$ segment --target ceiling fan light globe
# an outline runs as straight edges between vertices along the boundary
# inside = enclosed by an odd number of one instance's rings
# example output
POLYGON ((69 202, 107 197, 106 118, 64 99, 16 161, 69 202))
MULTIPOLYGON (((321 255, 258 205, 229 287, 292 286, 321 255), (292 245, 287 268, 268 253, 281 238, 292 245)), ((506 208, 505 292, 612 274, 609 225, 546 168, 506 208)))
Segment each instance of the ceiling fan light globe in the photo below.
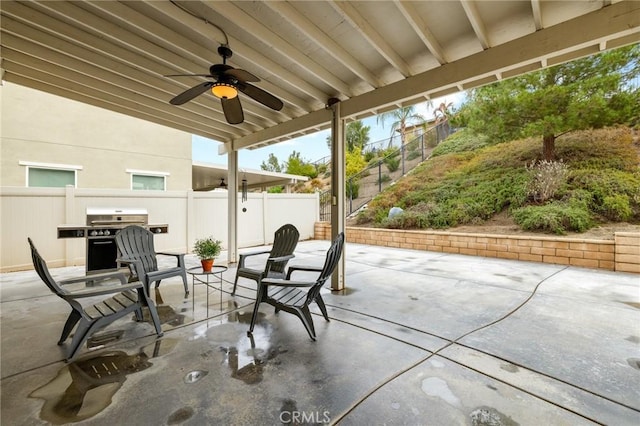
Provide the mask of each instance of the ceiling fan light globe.
POLYGON ((227 99, 231 99, 235 98, 238 94, 237 89, 233 86, 229 84, 225 83, 217 83, 212 86, 211 91, 213 95, 221 99, 225 98, 227 99))

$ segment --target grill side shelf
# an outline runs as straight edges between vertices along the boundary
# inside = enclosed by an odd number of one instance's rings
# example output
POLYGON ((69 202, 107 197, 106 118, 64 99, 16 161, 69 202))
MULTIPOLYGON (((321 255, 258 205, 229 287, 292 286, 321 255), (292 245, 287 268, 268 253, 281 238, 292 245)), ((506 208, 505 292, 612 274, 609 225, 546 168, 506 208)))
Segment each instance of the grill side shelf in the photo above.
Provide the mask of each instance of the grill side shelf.
POLYGON ((59 227, 57 230, 58 234, 58 238, 85 238, 87 234, 86 235, 87 231, 85 228, 65 228, 59 227))

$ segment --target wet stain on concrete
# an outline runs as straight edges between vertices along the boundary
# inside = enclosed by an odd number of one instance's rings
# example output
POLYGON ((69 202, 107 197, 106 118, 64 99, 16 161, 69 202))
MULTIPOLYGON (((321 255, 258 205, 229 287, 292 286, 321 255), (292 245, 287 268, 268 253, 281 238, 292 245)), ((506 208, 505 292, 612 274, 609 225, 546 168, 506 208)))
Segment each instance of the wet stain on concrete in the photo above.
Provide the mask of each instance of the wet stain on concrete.
POLYGON ((358 291, 357 289, 351 288, 345 288, 341 290, 331 290, 331 294, 334 295, 347 296, 354 293, 358 291))
POLYGON ((640 358, 628 358, 627 361, 628 364, 633 368, 637 370, 640 370, 640 358))
POLYGON ((444 368, 445 366, 445 364, 441 361, 437 359, 433 358, 432 357, 429 361, 432 366, 436 368, 444 368))
POLYGON ((440 378, 436 377, 430 377, 423 380, 421 388, 423 392, 430 396, 438 397, 453 406, 458 407, 461 405, 459 398, 454 394, 448 386, 446 381, 440 378))
POLYGON ((520 424, 514 421, 514 420, 495 409, 490 407, 480 407, 471 412, 470 417, 472 426, 516 426, 520 424))
POLYGON ((511 275, 496 273, 495 276, 500 277, 504 277, 517 282, 522 282, 524 281, 522 277, 515 275, 511 275))
POLYGON ((625 340, 629 341, 633 343, 640 343, 640 337, 633 335, 630 336, 625 339, 625 340))
POLYGON ((200 370, 193 370, 195 371, 191 371, 185 376, 184 381, 187 384, 191 384, 195 383, 207 375, 208 375, 208 371, 200 370))
MULTIPOLYGON (((235 311, 228 314, 228 322, 234 322, 246 324, 250 324, 252 316, 252 311, 235 311)), ((266 316, 266 314, 262 312, 258 312, 258 316, 256 322, 256 323, 260 323, 266 316)))
POLYGON ((409 295, 410 296, 408 296, 410 300, 417 301, 419 300, 417 297, 409 295))
POLYGON ((167 423, 169 425, 179 424, 184 422, 192 417, 194 413, 193 407, 183 407, 173 412, 168 418, 167 423))
POLYGON ((219 348, 226 356, 225 362, 226 362, 231 371, 231 377, 242 381, 247 384, 255 384, 260 383, 263 379, 263 371, 267 362, 273 362, 277 365, 278 363, 273 360, 279 355, 288 351, 277 348, 271 348, 268 340, 259 341, 259 346, 257 346, 253 335, 248 336, 250 347, 246 351, 234 346, 219 348))
MULTIPOLYGON (((161 325, 162 324, 166 324, 175 327, 179 326, 184 324, 186 316, 182 314, 177 313, 175 309, 168 305, 160 305, 156 306, 161 325)), ((152 323, 152 321, 148 309, 145 308, 143 311, 143 320, 146 322, 152 323)))
POLYGON ((115 330, 91 336, 87 341, 87 348, 91 348, 90 349, 102 347, 121 339, 124 334, 124 330, 115 330))
POLYGON ((517 373, 519 370, 520 369, 516 366, 512 364, 501 364, 500 368, 511 373, 517 373))
POLYGON ((113 396, 126 379, 127 375, 144 370, 152 366, 144 352, 130 356, 120 350, 107 353, 71 363, 60 370, 55 378, 42 387, 32 392, 29 396, 33 398, 40 398, 46 400, 40 412, 40 418, 53 424, 61 424, 85 420, 97 414, 110 404, 113 396))
POLYGON ((284 399, 282 405, 280 409, 280 414, 278 418, 282 419, 282 424, 294 424, 293 417, 290 413, 294 413, 298 412, 296 400, 284 399))
POLYGON ((40 413, 40 418, 52 424, 61 424, 79 422, 95 416, 111 404, 113 396, 118 391, 129 375, 145 370, 154 365, 148 360, 166 353, 174 348, 177 343, 177 339, 162 339, 140 349, 138 353, 130 355, 123 351, 114 350, 104 352, 83 358, 62 367, 54 378, 44 385, 29 394, 30 398, 44 399, 44 403, 40 413))

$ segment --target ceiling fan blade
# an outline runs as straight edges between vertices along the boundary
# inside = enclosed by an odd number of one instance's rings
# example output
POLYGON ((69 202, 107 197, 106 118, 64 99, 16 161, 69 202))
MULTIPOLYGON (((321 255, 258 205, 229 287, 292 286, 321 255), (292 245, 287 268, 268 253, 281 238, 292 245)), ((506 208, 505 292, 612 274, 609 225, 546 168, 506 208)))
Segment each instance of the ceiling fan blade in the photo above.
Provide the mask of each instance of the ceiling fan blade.
POLYGON ((208 90, 213 84, 212 82, 204 82, 187 90, 171 99, 170 102, 173 105, 181 105, 189 101, 208 90))
POLYGON ((222 107, 226 120, 231 124, 239 124, 244 121, 244 117, 242 108, 240 100, 238 96, 231 99, 225 98, 220 99, 222 103, 222 107))
POLYGON ((250 97, 266 106, 278 111, 280 111, 283 107, 283 103, 281 100, 267 92, 257 87, 247 83, 239 83, 237 86, 240 91, 241 91, 250 97))
POLYGON ((214 78, 216 77, 210 74, 171 74, 169 75, 163 75, 163 77, 205 77, 214 78))
POLYGON ((237 69, 233 68, 225 71, 224 74, 229 75, 241 82, 257 82, 261 80, 254 75, 249 72, 242 69, 237 69))

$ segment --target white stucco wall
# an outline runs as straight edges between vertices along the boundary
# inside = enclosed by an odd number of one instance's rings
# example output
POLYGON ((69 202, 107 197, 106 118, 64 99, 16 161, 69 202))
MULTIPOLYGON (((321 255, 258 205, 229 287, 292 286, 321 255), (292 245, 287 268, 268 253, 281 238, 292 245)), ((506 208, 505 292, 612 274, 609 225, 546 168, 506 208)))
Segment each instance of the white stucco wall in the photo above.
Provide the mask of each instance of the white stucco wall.
POLYGON ((26 168, 20 165, 19 161, 82 166, 77 179, 78 188, 96 188, 129 189, 131 176, 127 169, 167 173, 166 185, 168 190, 190 190, 192 183, 191 134, 39 91, 10 83, 6 83, 0 87, 1 120, 0 125, 0 177, 2 186, 26 187, 26 168))

